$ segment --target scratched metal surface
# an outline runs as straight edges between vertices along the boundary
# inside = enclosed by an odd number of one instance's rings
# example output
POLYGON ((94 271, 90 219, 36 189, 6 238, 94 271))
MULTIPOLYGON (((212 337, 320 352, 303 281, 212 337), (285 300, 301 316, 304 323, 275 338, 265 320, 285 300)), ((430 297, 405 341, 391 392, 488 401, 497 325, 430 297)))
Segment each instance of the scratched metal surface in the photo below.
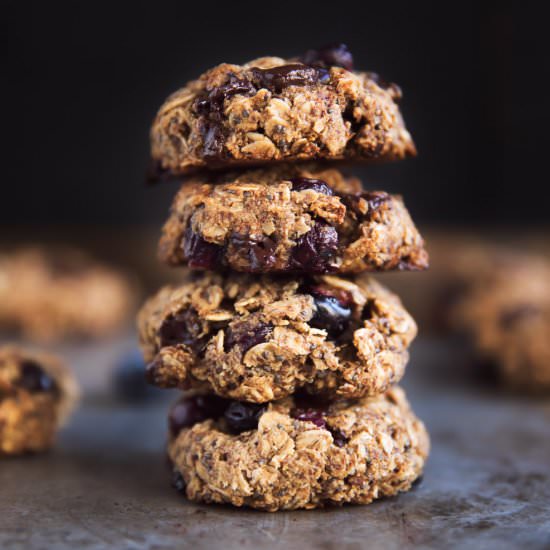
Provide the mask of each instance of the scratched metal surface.
POLYGON ((70 425, 64 430, 56 450, 47 455, 0 461, 0 547, 29 549, 168 548, 176 546, 202 548, 361 548, 447 547, 460 548, 550 548, 550 401, 533 401, 504 394, 476 385, 463 373, 466 361, 460 345, 420 339, 413 351, 413 360, 405 383, 416 412, 424 419, 432 435, 433 449, 423 481, 410 493, 364 507, 346 507, 317 511, 269 514, 218 506, 210 507, 189 504, 170 488, 163 452, 166 406, 174 395, 147 405, 124 406, 109 397, 106 369, 116 355, 129 344, 129 340, 114 341, 98 349, 75 346, 61 350, 74 364, 86 389, 86 397, 70 425))

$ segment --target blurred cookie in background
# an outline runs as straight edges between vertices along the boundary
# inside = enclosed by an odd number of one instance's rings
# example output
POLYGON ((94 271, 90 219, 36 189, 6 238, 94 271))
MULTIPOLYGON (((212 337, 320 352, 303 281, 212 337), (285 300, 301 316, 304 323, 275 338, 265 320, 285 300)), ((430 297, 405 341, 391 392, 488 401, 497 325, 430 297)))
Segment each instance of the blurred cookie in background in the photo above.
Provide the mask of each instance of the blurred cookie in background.
POLYGON ((0 456, 41 452, 47 450, 53 445, 57 431, 67 418, 74 407, 78 394, 78 386, 73 375, 56 357, 40 353, 32 353, 13 346, 2 346, 0 350, 0 456))
POLYGON ((452 291, 452 297, 447 304, 446 319, 449 330, 468 335, 481 364, 490 364, 502 382, 511 387, 537 393, 550 392, 550 261, 544 257, 525 253, 515 250, 479 246, 464 249, 449 267, 448 289, 452 291))
POLYGON ((32 247, 20 249, 14 252, 0 254, 0 330, 18 333, 23 337, 33 341, 50 342, 72 337, 94 338, 108 335, 120 328, 129 320, 136 300, 134 285, 121 273, 94 260, 81 251, 70 248, 49 248, 32 247))

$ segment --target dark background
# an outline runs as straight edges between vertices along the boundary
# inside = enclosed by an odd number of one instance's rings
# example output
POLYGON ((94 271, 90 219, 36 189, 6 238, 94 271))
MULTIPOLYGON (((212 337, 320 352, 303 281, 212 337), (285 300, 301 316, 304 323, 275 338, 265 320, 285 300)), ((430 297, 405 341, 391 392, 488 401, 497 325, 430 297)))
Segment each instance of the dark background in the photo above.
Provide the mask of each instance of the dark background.
POLYGON ((529 3, 431 2, 418 3, 405 0, 386 2, 208 2, 192 1, 139 2, 3 2, 1 29, 3 178, 2 185, 2 221, 6 223, 157 223, 163 218, 175 186, 145 187, 144 174, 148 164, 148 128, 157 108, 168 94, 219 61, 241 62, 264 55, 291 56, 328 42, 347 41, 360 68, 373 70, 400 84, 405 94, 402 106, 408 126, 418 144, 419 158, 400 163, 359 170, 370 187, 402 192, 417 221, 456 224, 544 223, 550 220, 547 212, 550 195, 546 170, 549 138, 547 19, 543 13, 529 8, 529 3))

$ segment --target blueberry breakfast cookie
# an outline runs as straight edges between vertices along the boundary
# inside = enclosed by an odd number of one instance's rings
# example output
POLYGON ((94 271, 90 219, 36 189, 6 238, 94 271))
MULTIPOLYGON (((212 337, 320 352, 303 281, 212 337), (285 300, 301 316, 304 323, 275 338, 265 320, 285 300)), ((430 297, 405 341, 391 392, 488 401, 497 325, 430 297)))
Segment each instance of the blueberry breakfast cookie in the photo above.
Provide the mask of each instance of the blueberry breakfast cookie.
POLYGON ((31 340, 47 341, 56 340, 69 336, 95 337, 109 334, 125 322, 133 308, 134 298, 130 284, 121 274, 92 260, 77 250, 61 248, 53 249, 25 248, 16 252, 0 254, 0 329, 18 331, 31 340))
POLYGON ((286 60, 276 57, 263 57, 242 65, 222 64, 208 71, 169 97, 159 110, 151 130, 152 156, 159 172, 166 171, 173 174, 184 174, 200 168, 219 168, 233 165, 256 164, 275 161, 328 160, 350 159, 355 160, 393 160, 415 155, 415 148, 409 132, 405 128, 398 106, 402 94, 398 86, 386 82, 374 73, 354 71, 352 56, 343 44, 307 52, 303 57, 286 60))
POLYGON ((139 334, 146 361, 151 361, 146 373, 150 382, 161 387, 200 387, 224 397, 260 403, 284 397, 301 388, 310 393, 321 393, 333 397, 357 397, 381 393, 402 377, 408 358, 407 348, 416 334, 416 325, 396 296, 372 279, 365 276, 350 280, 333 276, 291 278, 205 272, 197 273, 181 286, 164 288, 144 305, 138 317, 139 334))
POLYGON ((30 353, 11 347, 0 347, 0 456, 43 451, 51 447, 59 427, 71 411, 78 393, 76 383, 71 373, 55 358, 47 355, 30 353))
POLYGON ((174 485, 191 500, 212 503, 228 503, 271 511, 283 509, 311 508, 348 503, 364 504, 408 490, 422 472, 429 450, 429 438, 424 426, 411 410, 402 390, 396 387, 377 397, 357 400, 322 403, 294 396, 264 406, 230 402, 211 396, 186 398, 175 405, 170 416, 171 438, 169 445, 169 456, 174 468, 174 485))
POLYGON ((457 269, 462 285, 462 291, 455 298, 451 313, 451 324, 454 328, 467 332, 471 337, 479 357, 493 364, 502 380, 511 387, 537 392, 550 392, 550 262, 546 258, 500 249, 487 249, 478 247, 461 254, 463 261, 457 269), (470 274, 468 277, 462 263, 469 258, 470 274))
POLYGON ((357 178, 345 178, 339 171, 282 165, 269 170, 261 169, 241 173, 195 178, 184 184, 175 198, 169 219, 164 227, 159 249, 160 259, 172 265, 187 265, 195 269, 231 269, 244 272, 304 272, 315 273, 402 270, 420 270, 428 267, 428 256, 423 242, 400 197, 377 191, 363 191, 357 178))

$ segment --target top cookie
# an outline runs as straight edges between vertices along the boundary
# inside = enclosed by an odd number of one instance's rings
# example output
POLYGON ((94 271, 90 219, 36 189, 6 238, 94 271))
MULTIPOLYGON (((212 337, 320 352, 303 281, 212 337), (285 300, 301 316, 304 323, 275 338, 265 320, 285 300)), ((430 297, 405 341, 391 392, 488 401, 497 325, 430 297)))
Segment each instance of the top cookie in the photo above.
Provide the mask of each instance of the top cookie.
POLYGON ((393 160, 415 155, 416 151, 411 136, 405 127, 397 104, 401 97, 401 90, 394 84, 386 83, 374 73, 353 71, 353 59, 345 44, 310 51, 301 57, 287 60, 276 57, 263 57, 242 65, 222 64, 208 71, 170 96, 159 110, 151 129, 152 157, 160 173, 186 174, 202 168, 225 168, 231 165, 260 164, 276 161, 329 160, 393 160))

